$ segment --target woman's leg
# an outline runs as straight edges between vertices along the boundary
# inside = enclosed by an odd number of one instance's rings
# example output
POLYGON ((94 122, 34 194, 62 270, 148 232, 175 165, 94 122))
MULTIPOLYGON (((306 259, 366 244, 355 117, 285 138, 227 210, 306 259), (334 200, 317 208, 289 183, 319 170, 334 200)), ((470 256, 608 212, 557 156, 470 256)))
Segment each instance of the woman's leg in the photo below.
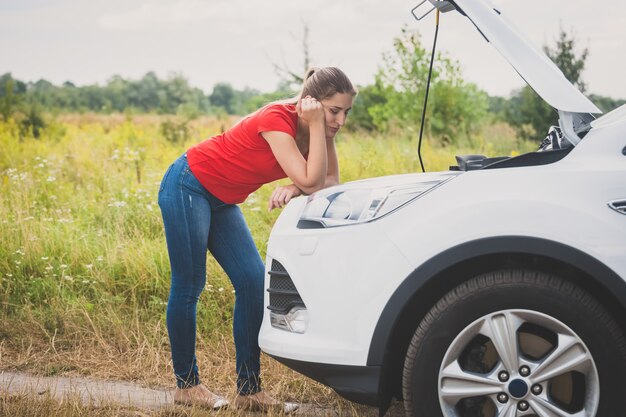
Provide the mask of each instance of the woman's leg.
POLYGON ((263 315, 264 265, 239 207, 235 205, 226 205, 216 208, 214 204, 210 231, 208 248, 228 275, 235 289, 236 295, 233 330, 236 349, 237 388, 239 393, 245 395, 257 393, 261 390, 260 373, 260 349, 258 343, 258 337, 263 315))
POLYGON ((211 220, 211 209, 204 190, 190 172, 186 157, 181 157, 169 168, 164 177, 159 192, 159 204, 162 213, 171 267, 171 285, 166 317, 174 370, 178 388, 187 388, 200 384, 195 352, 196 340, 196 306, 206 280, 206 258, 207 244, 211 220))

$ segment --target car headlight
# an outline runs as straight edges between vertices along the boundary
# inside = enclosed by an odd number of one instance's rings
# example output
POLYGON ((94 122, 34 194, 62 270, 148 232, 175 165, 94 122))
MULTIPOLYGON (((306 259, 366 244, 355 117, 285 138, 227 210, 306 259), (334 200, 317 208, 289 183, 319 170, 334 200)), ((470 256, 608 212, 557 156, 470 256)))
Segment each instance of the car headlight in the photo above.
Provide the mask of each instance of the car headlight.
POLYGON ((444 173, 410 174, 377 178, 368 180, 358 181, 321 190, 309 196, 298 223, 298 228, 326 228, 357 224, 376 220, 407 204, 458 175, 460 173, 446 172, 444 173))

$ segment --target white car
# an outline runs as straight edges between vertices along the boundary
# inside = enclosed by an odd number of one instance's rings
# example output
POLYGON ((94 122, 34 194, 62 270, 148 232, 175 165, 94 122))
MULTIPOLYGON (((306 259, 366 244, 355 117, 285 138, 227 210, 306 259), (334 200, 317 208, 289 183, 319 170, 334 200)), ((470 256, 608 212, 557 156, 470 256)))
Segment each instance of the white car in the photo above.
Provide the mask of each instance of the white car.
POLYGON ((426 417, 593 417, 624 417, 626 408, 626 105, 595 119, 600 110, 577 90, 544 54, 525 41, 487 0, 457 0, 449 2, 430 1, 434 6, 461 12, 497 48, 534 90, 560 114, 559 127, 553 128, 539 151, 508 158, 487 158, 475 155, 457 157, 458 168, 445 172, 392 176, 345 183, 290 202, 274 225, 267 248, 265 314, 259 339, 262 350, 288 366, 335 389, 341 395, 355 402, 378 406, 384 415, 393 397, 403 401, 407 415, 426 417))

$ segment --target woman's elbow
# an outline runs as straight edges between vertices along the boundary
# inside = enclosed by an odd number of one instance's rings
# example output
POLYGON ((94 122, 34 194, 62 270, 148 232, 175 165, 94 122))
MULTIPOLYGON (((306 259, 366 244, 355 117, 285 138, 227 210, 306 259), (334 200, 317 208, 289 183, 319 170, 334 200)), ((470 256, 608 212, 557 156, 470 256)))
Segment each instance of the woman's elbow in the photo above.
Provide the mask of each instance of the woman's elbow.
POLYGON ((325 188, 325 180, 320 180, 322 181, 295 183, 295 184, 303 193, 308 195, 320 190, 320 189, 325 188))

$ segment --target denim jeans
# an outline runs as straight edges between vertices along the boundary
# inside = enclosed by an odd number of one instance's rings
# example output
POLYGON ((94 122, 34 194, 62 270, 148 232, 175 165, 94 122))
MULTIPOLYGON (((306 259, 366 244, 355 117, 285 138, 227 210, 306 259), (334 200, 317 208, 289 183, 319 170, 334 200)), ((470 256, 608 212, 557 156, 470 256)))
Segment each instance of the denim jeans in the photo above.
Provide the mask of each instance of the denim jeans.
POLYGON ((162 214, 171 268, 171 285, 166 318, 174 370, 178 387, 183 388, 200 384, 195 352, 196 336, 196 306, 206 281, 206 258, 208 249, 228 275, 234 287, 236 296, 233 329, 236 351, 237 388, 239 393, 246 395, 260 391, 260 349, 258 345, 258 337, 263 313, 264 264, 255 245, 248 227, 238 206, 224 203, 206 190, 198 181, 190 169, 184 154, 168 168, 161 183, 158 200, 162 214))

